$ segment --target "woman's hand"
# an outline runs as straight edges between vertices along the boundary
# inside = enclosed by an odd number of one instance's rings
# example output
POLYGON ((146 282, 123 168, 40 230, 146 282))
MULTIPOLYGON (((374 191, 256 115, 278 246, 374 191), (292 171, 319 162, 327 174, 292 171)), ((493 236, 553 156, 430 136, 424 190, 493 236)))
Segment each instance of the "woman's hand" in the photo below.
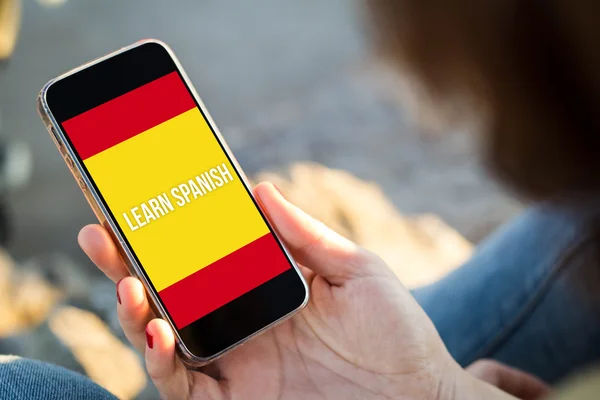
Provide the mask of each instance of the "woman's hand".
POLYGON ((226 355, 200 372, 188 371, 176 357, 174 336, 168 324, 154 315, 149 306, 143 286, 136 278, 130 277, 107 232, 99 225, 84 227, 79 236, 80 245, 96 265, 117 284, 118 301, 117 308, 121 324, 129 340, 144 354, 149 375, 164 399, 345 399, 468 399, 472 393, 475 398, 502 398, 504 394, 475 379, 459 368, 447 352, 432 323, 412 297, 380 258, 336 234, 285 200, 272 184, 261 184, 254 190, 280 236, 302 268, 311 290, 310 302, 302 312, 226 355))

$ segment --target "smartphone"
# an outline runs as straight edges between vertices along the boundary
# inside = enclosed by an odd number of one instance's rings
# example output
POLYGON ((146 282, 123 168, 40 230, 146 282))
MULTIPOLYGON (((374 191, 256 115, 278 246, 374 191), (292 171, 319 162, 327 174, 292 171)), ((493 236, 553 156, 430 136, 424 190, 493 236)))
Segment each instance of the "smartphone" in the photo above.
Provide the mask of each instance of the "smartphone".
POLYGON ((176 336, 178 355, 189 368, 196 368, 208 363, 302 309, 308 301, 308 287, 297 266, 275 232, 254 196, 246 178, 171 49, 159 40, 144 40, 71 71, 47 83, 38 96, 38 111, 51 136, 99 220, 110 233, 131 273, 141 280, 156 314, 169 322, 176 336))

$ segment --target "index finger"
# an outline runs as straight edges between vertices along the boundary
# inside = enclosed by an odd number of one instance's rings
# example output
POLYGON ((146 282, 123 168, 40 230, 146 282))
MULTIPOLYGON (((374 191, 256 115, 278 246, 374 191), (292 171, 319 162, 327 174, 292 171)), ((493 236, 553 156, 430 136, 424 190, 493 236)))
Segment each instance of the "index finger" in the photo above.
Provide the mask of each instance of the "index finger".
POLYGON ((80 246, 94 264, 109 278, 116 283, 116 282, 125 277, 130 275, 125 264, 119 255, 117 248, 109 234, 104 227, 98 224, 91 224, 82 228, 78 236, 78 242, 80 246))

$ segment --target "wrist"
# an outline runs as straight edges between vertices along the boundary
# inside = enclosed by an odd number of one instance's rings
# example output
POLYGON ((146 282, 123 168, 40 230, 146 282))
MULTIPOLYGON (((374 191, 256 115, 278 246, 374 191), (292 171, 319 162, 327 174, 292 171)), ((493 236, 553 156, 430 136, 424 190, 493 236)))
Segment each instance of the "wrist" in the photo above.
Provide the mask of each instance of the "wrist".
POLYGON ((397 379, 394 386, 388 397, 400 399, 412 399, 416 398, 430 400, 517 400, 516 398, 488 383, 477 378, 460 366, 446 351, 444 354, 437 357, 431 357, 425 367, 409 374, 402 374, 401 379, 397 379))
POLYGON ((434 368, 431 372, 432 382, 430 394, 427 398, 433 400, 479 400, 483 399, 490 400, 516 400, 516 398, 488 383, 475 377, 470 373, 461 367, 448 353, 447 356, 442 358, 437 363, 433 364, 434 368))
POLYGON ((465 372, 452 357, 448 354, 448 360, 440 369, 437 375, 438 379, 435 395, 431 398, 434 400, 468 400, 472 398, 465 395, 469 392, 467 388, 470 384, 467 377, 465 376, 465 372))
POLYGON ((452 385, 442 396, 437 397, 436 400, 474 400, 478 399, 501 400, 515 400, 516 398, 488 383, 476 378, 465 370, 459 367, 455 372, 452 381, 451 379, 452 385))

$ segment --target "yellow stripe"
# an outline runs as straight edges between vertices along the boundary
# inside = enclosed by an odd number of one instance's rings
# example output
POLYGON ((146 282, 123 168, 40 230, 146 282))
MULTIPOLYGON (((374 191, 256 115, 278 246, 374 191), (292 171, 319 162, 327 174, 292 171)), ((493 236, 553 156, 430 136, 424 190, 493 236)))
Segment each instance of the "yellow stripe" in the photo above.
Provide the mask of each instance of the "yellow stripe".
POLYGON ((159 125, 86 160, 85 164, 157 290, 161 290, 182 279, 268 233, 268 229, 198 109, 193 109, 159 125), (181 207, 176 204, 177 199, 169 190, 216 166, 226 167, 234 179, 195 199, 189 194, 189 204, 180 199, 181 207), (159 218, 149 218, 145 225, 140 227, 130 209, 136 207, 141 223, 146 222, 141 206, 142 202, 147 206, 163 192, 173 206, 174 212, 166 206, 160 207, 166 212, 163 216, 156 209, 152 213, 159 218), (123 214, 128 215, 129 225, 123 214))

